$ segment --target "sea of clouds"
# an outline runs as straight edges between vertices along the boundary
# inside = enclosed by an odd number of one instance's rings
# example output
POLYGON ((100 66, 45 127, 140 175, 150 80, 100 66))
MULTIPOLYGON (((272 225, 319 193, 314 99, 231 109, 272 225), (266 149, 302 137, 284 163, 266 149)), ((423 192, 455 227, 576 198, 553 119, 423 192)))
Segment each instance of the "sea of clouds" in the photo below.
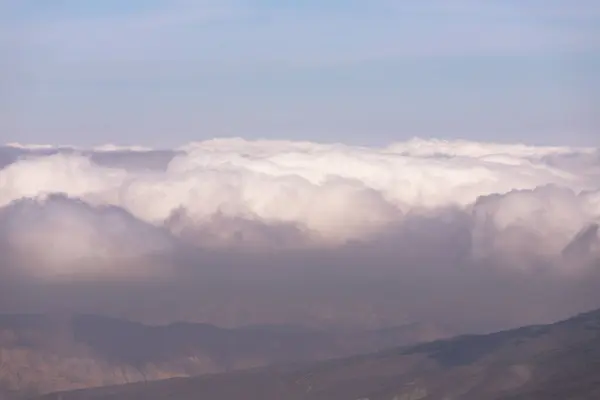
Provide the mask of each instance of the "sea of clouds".
MULTIPOLYGON (((3 267, 8 276, 46 280, 93 279, 135 279, 181 275, 178 264, 186 264, 186 270, 216 264, 214 253, 232 257, 231 264, 252 264, 259 256, 281 269, 306 267, 307 261, 298 262, 298 254, 313 254, 313 266, 338 257, 348 270, 384 270, 399 277, 425 273, 450 279, 484 269, 525 279, 555 279, 543 287, 555 291, 554 281, 587 280, 600 269, 600 150, 596 148, 542 147, 522 145, 415 139, 378 148, 304 142, 215 139, 166 150, 104 146, 96 149, 10 144, 0 148, 0 247, 5 255, 3 267)), ((491 275, 481 279, 488 285, 501 281, 491 275)))

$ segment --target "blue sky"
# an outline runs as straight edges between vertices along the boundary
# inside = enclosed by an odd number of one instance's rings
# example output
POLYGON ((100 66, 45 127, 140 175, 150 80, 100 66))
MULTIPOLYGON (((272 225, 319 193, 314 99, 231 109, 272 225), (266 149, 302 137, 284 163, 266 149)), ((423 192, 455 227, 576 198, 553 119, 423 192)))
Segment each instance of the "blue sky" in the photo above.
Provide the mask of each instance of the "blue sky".
POLYGON ((417 136, 559 144, 596 145, 600 143, 600 4, 597 0, 367 0, 306 0, 302 1, 248 0, 0 0, 0 138, 2 142, 57 143, 91 145, 100 143, 141 144, 164 147, 219 136, 233 136, 381 144, 417 136))

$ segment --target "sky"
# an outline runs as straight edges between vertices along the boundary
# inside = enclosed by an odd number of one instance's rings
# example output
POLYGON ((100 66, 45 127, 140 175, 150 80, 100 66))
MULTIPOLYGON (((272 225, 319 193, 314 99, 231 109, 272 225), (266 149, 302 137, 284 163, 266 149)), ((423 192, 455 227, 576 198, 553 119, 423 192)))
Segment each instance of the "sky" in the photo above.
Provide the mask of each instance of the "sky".
POLYGON ((215 137, 234 137, 341 142, 350 144, 381 145, 414 137, 566 145, 598 145, 600 138, 600 2, 592 0, 418 1, 382 0, 275 1, 271 0, 103 0, 0 0, 0 142, 67 144, 89 146, 106 143, 168 147, 215 137))

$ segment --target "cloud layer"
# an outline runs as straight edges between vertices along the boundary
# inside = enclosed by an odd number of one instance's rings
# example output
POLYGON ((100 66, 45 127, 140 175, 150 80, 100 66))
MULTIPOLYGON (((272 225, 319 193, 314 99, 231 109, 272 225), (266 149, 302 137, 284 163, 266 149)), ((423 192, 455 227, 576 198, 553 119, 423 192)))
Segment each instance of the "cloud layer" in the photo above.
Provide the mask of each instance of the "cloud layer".
POLYGON ((270 225, 286 224, 294 226, 313 239, 337 243, 353 239, 365 239, 411 212, 423 212, 457 206, 472 213, 476 221, 482 218, 492 221, 493 228, 503 231, 516 226, 550 236, 563 235, 562 243, 589 223, 598 222, 598 178, 600 174, 600 156, 596 149, 579 149, 457 142, 415 140, 382 148, 361 148, 339 145, 269 141, 249 142, 239 139, 198 142, 172 153, 172 158, 163 170, 139 169, 115 159, 101 164, 94 161, 95 153, 111 153, 135 160, 141 151, 149 159, 156 155, 151 151, 101 148, 90 153, 76 150, 37 155, 33 150, 0 171, 0 207, 27 198, 40 199, 47 195, 59 193, 95 206, 108 205, 119 207, 145 222, 157 226, 168 226, 175 216, 185 215, 186 223, 199 227, 218 217, 247 220, 270 225))
MULTIPOLYGON (((546 147, 416 139, 380 148, 298 142, 223 139, 194 143, 175 150, 105 147, 95 149, 5 146, 0 153, 0 243, 7 256, 3 268, 15 275, 53 281, 87 278, 136 279, 169 275, 199 281, 206 280, 207 268, 245 268, 270 277, 291 269, 302 270, 316 278, 330 267, 346 279, 355 276, 393 276, 400 281, 419 283, 423 289, 455 296, 465 287, 451 289, 457 280, 482 287, 508 279, 506 291, 521 278, 541 282, 540 293, 555 292, 597 273, 600 257, 600 151, 595 148, 546 147), (473 279, 481 273, 486 274, 478 284, 473 279)), ((579 306, 596 301, 588 298, 575 302, 579 306)))

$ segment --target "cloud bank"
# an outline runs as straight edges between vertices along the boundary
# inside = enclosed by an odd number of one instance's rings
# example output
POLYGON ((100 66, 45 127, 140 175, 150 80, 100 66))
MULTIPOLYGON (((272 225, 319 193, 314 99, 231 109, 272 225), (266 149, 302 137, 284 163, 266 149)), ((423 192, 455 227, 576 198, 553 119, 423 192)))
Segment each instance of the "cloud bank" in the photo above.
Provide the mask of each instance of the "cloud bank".
MULTIPOLYGON (((0 150, 0 244, 5 253, 4 272, 45 281, 114 279, 174 276, 189 282, 207 281, 207 268, 222 270, 222 276, 281 276, 298 285, 298 269, 312 277, 304 281, 308 286, 330 279, 321 275, 331 268, 337 278, 365 282, 365 275, 391 278, 420 285, 420 290, 441 293, 440 304, 469 288, 501 287, 505 296, 507 290, 520 290, 521 299, 537 297, 542 303, 568 287, 572 291, 600 269, 600 151, 595 148, 549 147, 416 139, 379 148, 300 142, 223 139, 194 143, 171 151, 107 146, 96 149, 59 148, 10 144, 0 150)), ((411 318, 438 303, 433 300, 409 311, 411 318)), ((573 308, 593 304, 597 297, 574 300, 573 308)), ((473 297, 494 295, 474 292, 473 297)), ((427 296, 417 292, 410 299, 427 296)), ((401 302, 394 293, 392 304, 401 302)), ((496 303, 511 303, 498 297, 496 303)))
MULTIPOLYGON (((115 161, 113 165, 94 162, 94 153, 126 153, 120 157, 135 157, 145 150, 103 147, 90 153, 74 150, 46 155, 27 152, 11 164, 0 170, 0 206, 4 207, 24 199, 42 199, 51 194, 61 194, 93 206, 115 206, 127 211, 141 221, 159 227, 170 227, 175 235, 184 223, 198 228, 213 223, 215 218, 241 219, 270 226, 282 224, 293 226, 315 242, 339 244, 352 240, 364 240, 402 220, 408 214, 458 207, 472 214, 476 225, 487 224, 499 231, 519 227, 537 235, 545 235, 559 247, 587 224, 598 222, 600 211, 598 207, 600 164, 598 150, 588 148, 537 147, 477 143, 415 140, 382 148, 367 148, 309 143, 262 141, 250 142, 239 139, 197 142, 174 152, 164 170, 136 169, 115 161), (598 162, 589 166, 590 157, 598 162)), ((144 151, 149 159, 153 151, 144 151)))

